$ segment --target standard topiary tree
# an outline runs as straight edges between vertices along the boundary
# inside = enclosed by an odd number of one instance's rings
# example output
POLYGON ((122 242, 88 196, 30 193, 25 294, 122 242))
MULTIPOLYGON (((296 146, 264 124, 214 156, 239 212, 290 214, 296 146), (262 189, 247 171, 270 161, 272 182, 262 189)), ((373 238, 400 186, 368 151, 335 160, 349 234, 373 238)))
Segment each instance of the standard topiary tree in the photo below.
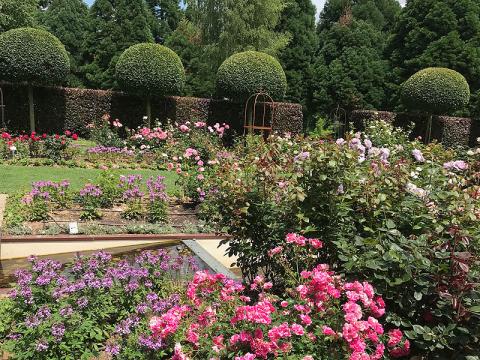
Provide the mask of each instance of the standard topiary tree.
POLYGON ((116 78, 118 83, 121 88, 127 91, 141 96, 145 96, 146 110, 148 121, 148 125, 151 125, 151 96, 156 95, 164 96, 171 95, 177 95, 181 92, 185 82, 185 71, 182 63, 178 55, 170 49, 161 45, 149 43, 140 43, 132 46, 123 52, 118 61, 116 67, 116 78))
POLYGON ((17 28, 6 32, 0 35, 0 79, 11 82, 27 84, 28 88, 30 127, 30 131, 35 131, 35 123, 33 93, 33 86, 38 85, 53 85, 63 83, 66 79, 70 70, 69 56, 61 42, 53 35, 43 30, 31 28, 17 28))
POLYGON ((424 69, 414 74, 406 81, 402 85, 402 98, 405 105, 409 110, 415 110, 425 112, 428 116, 427 132, 426 141, 430 141, 430 137, 432 124, 432 114, 441 115, 450 113, 461 109, 469 103, 470 97, 470 88, 464 76, 456 71, 446 68, 440 68, 435 67, 424 69))
POLYGON ((268 93, 273 99, 278 100, 283 98, 285 94, 287 86, 287 82, 285 73, 279 62, 271 56, 265 53, 253 51, 247 51, 232 55, 222 63, 217 72, 217 90, 218 94, 236 101, 246 101, 248 97, 261 91, 268 93))

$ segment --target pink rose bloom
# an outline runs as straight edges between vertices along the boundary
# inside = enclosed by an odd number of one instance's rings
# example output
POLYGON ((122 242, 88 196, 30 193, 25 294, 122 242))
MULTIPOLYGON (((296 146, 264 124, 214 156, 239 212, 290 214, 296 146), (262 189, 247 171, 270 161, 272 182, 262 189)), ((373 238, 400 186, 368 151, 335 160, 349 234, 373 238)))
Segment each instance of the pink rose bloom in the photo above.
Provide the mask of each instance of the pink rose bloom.
POLYGON ((291 331, 296 335, 300 336, 304 335, 304 329, 302 325, 296 324, 292 324, 291 327, 291 331))
POLYGON ((179 128, 181 132, 185 133, 189 132, 190 129, 189 128, 187 125, 184 124, 179 127, 179 128))
POLYGON ((310 239, 308 240, 311 246, 315 249, 319 249, 323 247, 323 245, 322 241, 321 241, 317 239, 310 239))
POLYGON ((336 336, 336 332, 331 328, 327 326, 323 326, 322 333, 327 336, 336 336))

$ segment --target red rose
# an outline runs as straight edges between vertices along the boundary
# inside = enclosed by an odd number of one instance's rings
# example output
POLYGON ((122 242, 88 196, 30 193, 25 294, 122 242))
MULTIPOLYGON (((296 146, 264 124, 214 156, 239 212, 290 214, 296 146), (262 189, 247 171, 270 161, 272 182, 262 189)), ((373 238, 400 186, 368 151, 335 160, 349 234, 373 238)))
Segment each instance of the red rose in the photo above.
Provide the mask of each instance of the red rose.
POLYGON ((44 133, 42 136, 43 139, 46 139, 47 138, 47 134, 44 133))
POLYGON ((59 139, 61 137, 57 134, 55 134, 55 139, 59 139))
POLYGON ((72 139, 76 141, 77 139, 78 141, 78 135, 77 134, 73 134, 72 137, 72 139))

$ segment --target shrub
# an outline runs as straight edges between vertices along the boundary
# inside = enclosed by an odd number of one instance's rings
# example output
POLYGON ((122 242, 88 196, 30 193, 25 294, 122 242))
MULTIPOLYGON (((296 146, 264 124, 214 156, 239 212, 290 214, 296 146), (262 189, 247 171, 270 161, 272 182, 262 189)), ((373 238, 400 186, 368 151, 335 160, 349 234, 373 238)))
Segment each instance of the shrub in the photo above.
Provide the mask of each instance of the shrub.
POLYGON ((271 261, 267 252, 282 244, 284 232, 303 231, 324 240, 320 262, 326 262, 349 279, 360 276, 370 281, 385 300, 390 313, 386 320, 393 326, 401 326, 413 342, 415 354, 444 355, 448 358, 475 355, 479 345, 480 333, 477 325, 480 301, 479 277, 480 201, 478 178, 480 171, 480 151, 449 151, 437 144, 426 145, 408 141, 408 136, 384 123, 363 133, 351 134, 348 138, 330 142, 311 139, 271 137, 267 143, 250 138, 208 171, 203 186, 207 195, 201 207, 202 216, 233 236, 228 242, 230 254, 238 256, 237 264, 250 280, 261 272, 281 289, 285 287, 285 271, 279 261, 271 261))
POLYGON ((470 101, 470 90, 467 82, 463 75, 453 70, 446 68, 426 68, 416 73, 403 83, 402 88, 402 95, 405 105, 410 109, 423 111, 432 114, 436 114, 440 115, 450 113, 456 110, 462 109, 470 101))
POLYGON ((239 101, 244 101, 250 96, 261 91, 265 91, 276 100, 283 98, 285 94, 287 85, 286 76, 280 64, 276 59, 269 55, 264 53, 252 51, 248 51, 235 54, 225 60, 218 70, 217 75, 217 90, 219 95, 239 101))
POLYGON ((180 58, 174 51, 162 45, 146 43, 133 45, 122 53, 118 61, 116 67, 116 79, 122 89, 146 97, 147 117, 151 122, 151 111, 150 96, 156 96, 179 95, 183 88, 186 76, 184 68, 180 58))

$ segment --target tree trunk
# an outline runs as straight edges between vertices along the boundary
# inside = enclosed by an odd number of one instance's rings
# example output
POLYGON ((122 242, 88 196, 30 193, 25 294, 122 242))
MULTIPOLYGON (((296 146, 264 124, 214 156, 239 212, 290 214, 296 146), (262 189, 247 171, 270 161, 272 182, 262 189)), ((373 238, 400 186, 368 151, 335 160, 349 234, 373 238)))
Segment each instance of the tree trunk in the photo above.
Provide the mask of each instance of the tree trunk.
POLYGON ((151 97, 149 96, 147 96, 145 100, 146 112, 147 120, 145 125, 150 128, 152 127, 152 123, 151 116, 152 118, 151 103, 151 97))
POLYGON ((432 114, 428 114, 427 123, 426 134, 425 139, 425 143, 428 144, 431 142, 432 124, 433 116, 432 114))
POLYGON ((29 115, 30 131, 33 132, 35 131, 35 121, 34 106, 33 87, 33 86, 29 84, 28 86, 28 90, 29 110, 29 115))

